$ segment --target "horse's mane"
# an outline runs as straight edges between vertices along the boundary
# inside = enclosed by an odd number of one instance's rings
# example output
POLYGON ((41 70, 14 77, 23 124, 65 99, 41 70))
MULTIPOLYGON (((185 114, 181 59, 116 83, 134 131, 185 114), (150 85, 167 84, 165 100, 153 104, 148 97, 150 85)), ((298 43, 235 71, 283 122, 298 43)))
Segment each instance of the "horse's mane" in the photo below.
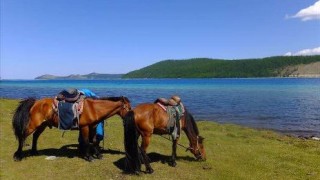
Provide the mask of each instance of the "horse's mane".
POLYGON ((119 97, 100 97, 96 99, 103 100, 116 101, 120 101, 124 99, 126 99, 124 100, 130 103, 130 100, 126 97, 123 96, 119 97))
POLYGON ((186 131, 190 132, 193 136, 197 136, 199 135, 199 131, 195 121, 193 117, 186 108, 185 110, 185 115, 186 131))

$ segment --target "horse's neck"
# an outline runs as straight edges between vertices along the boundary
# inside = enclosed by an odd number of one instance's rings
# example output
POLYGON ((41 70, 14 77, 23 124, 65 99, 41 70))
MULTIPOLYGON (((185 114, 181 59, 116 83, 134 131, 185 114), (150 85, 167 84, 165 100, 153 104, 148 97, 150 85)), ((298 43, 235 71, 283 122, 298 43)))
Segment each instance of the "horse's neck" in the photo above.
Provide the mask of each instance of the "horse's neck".
POLYGON ((118 113, 121 107, 122 103, 119 101, 101 100, 87 100, 89 105, 90 104, 91 104, 90 107, 93 107, 93 111, 95 112, 98 119, 104 118, 108 118, 118 113))
MULTIPOLYGON (((182 119, 184 120, 184 123, 183 123, 185 127, 182 127, 184 132, 185 132, 186 135, 191 145, 192 144, 196 144, 197 142, 197 136, 193 129, 193 127, 188 127, 187 126, 186 119, 182 119)), ((190 126, 190 124, 188 125, 190 126)))

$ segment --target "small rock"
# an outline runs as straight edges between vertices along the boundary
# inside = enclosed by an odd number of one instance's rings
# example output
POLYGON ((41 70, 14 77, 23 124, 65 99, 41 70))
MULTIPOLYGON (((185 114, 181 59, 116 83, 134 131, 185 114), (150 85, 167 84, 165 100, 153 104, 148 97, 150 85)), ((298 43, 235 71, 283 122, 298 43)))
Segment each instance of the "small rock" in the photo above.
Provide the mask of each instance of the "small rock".
POLYGON ((44 159, 49 160, 54 160, 58 158, 55 156, 48 156, 44 159))
POLYGON ((208 170, 212 169, 212 166, 209 164, 203 164, 202 167, 204 170, 208 170))
POLYGON ((312 140, 315 140, 320 141, 320 138, 318 137, 311 137, 312 140))

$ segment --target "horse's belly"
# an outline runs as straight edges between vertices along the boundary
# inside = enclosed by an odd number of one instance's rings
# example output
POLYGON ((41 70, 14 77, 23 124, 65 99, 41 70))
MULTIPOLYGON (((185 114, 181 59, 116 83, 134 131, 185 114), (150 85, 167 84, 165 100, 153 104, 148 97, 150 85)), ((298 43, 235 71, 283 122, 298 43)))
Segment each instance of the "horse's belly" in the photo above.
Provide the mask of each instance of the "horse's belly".
POLYGON ((165 130, 167 129, 154 129, 154 132, 152 133, 162 135, 163 134, 167 134, 169 133, 165 130))

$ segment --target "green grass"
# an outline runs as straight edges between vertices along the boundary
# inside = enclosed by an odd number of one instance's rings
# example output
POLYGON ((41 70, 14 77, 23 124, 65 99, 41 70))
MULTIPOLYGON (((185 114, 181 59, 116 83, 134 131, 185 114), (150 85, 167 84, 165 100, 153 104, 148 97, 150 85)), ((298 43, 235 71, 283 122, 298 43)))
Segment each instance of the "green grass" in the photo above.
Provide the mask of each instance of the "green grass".
MULTIPOLYGON (((114 117, 108 120, 106 127, 107 137, 105 141, 103 159, 94 161, 90 163, 78 157, 76 146, 78 131, 67 131, 62 138, 62 132, 56 129, 46 129, 39 139, 38 144, 39 156, 28 156, 20 162, 13 161, 12 155, 16 151, 17 145, 11 126, 11 122, 12 114, 18 103, 18 100, 12 100, 0 99, 0 162, 1 166, 0 175, 0 179, 118 179, 320 179, 320 141, 304 140, 282 135, 269 131, 256 130, 236 125, 223 125, 211 122, 202 121, 198 122, 200 134, 205 137, 205 144, 207 155, 207 161, 203 162, 195 161, 192 154, 179 147, 177 152, 178 156, 177 165, 175 168, 171 167, 166 163, 162 163, 161 159, 165 160, 171 153, 171 143, 160 136, 153 136, 148 151, 153 161, 151 164, 155 171, 153 174, 142 174, 138 176, 124 174, 121 169, 123 167, 124 157, 123 133, 122 120, 118 117, 114 117), (57 156, 58 158, 54 160, 46 160, 46 156, 57 156)), ((28 153, 31 148, 31 135, 27 140, 28 146, 24 146, 24 152, 28 153)), ((186 136, 183 134, 181 138, 180 143, 184 145, 188 144, 186 136)))

